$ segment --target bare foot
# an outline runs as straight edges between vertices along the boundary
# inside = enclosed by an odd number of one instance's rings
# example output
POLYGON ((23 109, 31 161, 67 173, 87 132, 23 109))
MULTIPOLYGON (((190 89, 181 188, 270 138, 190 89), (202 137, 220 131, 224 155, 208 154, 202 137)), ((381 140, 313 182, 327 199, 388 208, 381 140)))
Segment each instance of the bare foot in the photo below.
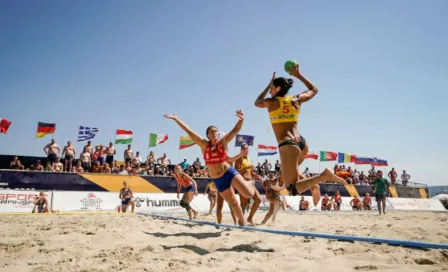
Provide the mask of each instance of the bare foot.
POLYGON ((196 218, 198 214, 198 212, 197 211, 193 211, 193 215, 194 213, 193 218, 193 219, 197 219, 196 218))
POLYGON ((337 176, 328 168, 326 168, 320 175, 325 178, 326 181, 330 181, 344 185, 348 185, 347 184, 344 179, 341 178, 337 176))
POLYGON ((311 187, 310 190, 313 197, 313 200, 314 206, 317 206, 319 201, 321 197, 320 191, 320 187, 319 185, 315 185, 311 187))
POLYGON ((246 220, 238 220, 238 225, 241 226, 245 226, 248 224, 244 221, 246 220))
POLYGON ((248 217, 247 221, 254 227, 257 226, 253 223, 253 219, 251 218, 249 219, 248 217))

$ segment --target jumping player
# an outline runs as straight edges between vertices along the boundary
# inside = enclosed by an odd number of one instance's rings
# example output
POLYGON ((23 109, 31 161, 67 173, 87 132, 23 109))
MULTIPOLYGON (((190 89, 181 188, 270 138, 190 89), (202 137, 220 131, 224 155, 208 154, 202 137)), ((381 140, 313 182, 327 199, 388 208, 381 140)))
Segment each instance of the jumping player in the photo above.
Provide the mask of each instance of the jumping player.
POLYGON ((299 164, 304 160, 307 153, 307 145, 303 136, 301 136, 298 130, 298 123, 301 105, 314 97, 318 92, 317 88, 300 73, 297 64, 296 67, 290 73, 304 83, 308 90, 300 94, 291 96, 287 96, 288 91, 293 85, 293 80, 281 77, 277 78, 274 73, 272 78, 265 90, 258 96, 255 102, 255 106, 261 108, 267 108, 269 113, 271 123, 278 143, 281 163, 281 167, 283 179, 287 186, 291 184, 295 184, 297 192, 302 193, 311 188, 312 197, 316 206, 320 198, 320 192, 318 184, 325 181, 330 181, 346 185, 346 182, 341 178, 336 176, 330 169, 326 169, 319 175, 309 178, 300 179, 299 164), (272 98, 266 98, 267 92, 270 92, 272 98))

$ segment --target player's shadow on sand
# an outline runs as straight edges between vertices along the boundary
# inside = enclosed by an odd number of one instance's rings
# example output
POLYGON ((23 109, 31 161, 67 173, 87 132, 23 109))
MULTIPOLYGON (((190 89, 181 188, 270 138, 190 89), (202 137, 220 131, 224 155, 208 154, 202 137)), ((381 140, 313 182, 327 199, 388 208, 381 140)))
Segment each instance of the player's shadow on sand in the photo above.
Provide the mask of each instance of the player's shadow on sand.
POLYGON ((143 232, 143 233, 154 236, 158 238, 175 237, 192 237, 198 239, 216 238, 222 236, 222 234, 225 230, 224 231, 216 232, 195 233, 190 233, 184 232, 172 234, 169 234, 157 232, 153 233, 147 232, 143 232))
POLYGON ((258 252, 274 252, 274 249, 263 249, 257 246, 248 244, 240 244, 242 245, 237 245, 229 249, 230 248, 219 248, 212 252, 209 251, 204 249, 197 246, 192 245, 170 246, 166 246, 162 245, 163 249, 166 250, 170 250, 176 248, 180 248, 190 250, 197 254, 202 256, 205 255, 215 252, 247 252, 251 253, 258 252))

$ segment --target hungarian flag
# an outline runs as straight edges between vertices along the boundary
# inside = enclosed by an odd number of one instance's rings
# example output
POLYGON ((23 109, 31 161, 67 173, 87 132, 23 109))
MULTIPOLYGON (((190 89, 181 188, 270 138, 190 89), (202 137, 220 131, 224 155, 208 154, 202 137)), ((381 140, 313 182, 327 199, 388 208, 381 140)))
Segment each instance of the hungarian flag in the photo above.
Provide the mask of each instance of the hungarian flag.
POLYGON ((38 122, 37 132, 36 134, 36 138, 41 138, 47 135, 48 134, 52 134, 54 133, 56 128, 56 124, 54 123, 48 123, 38 122))
POLYGON ((338 156, 339 155, 335 152, 324 151, 320 151, 320 161, 336 161, 338 156))
POLYGON ((317 151, 309 151, 305 158, 308 159, 312 159, 317 160, 319 157, 319 155, 317 151))
POLYGON ((195 144, 193 140, 188 136, 180 136, 180 144, 179 149, 184 149, 189 147, 195 144))
POLYGON ((6 134, 11 123, 11 122, 6 119, 4 119, 0 118, 0 133, 2 133, 6 134))
POLYGON ((155 147, 156 145, 164 143, 168 138, 168 135, 166 134, 160 134, 150 133, 149 142, 149 147, 155 147))
POLYGON ((130 130, 125 130, 117 129, 116 134, 115 144, 128 144, 132 142, 133 134, 134 133, 130 130))

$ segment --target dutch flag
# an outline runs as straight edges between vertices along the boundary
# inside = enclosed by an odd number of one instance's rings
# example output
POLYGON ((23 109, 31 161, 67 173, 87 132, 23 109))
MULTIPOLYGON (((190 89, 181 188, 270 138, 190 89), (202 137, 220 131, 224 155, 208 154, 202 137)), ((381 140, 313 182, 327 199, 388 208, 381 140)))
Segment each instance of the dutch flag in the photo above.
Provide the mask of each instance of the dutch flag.
POLYGON ((273 155, 277 154, 277 146, 270 146, 262 145, 258 145, 258 156, 266 156, 273 155))

